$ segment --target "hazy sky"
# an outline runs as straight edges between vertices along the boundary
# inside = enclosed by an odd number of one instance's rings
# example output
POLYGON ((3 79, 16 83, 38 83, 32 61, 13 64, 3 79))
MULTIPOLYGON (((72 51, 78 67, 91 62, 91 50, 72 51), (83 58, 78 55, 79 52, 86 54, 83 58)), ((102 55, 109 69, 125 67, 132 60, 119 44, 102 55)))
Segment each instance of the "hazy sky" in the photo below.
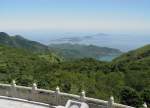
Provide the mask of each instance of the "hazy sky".
POLYGON ((6 30, 4 31, 15 30, 51 30, 74 31, 94 31, 99 32, 97 31, 104 32, 125 32, 146 33, 150 33, 150 0, 0 0, 0 30, 6 30))

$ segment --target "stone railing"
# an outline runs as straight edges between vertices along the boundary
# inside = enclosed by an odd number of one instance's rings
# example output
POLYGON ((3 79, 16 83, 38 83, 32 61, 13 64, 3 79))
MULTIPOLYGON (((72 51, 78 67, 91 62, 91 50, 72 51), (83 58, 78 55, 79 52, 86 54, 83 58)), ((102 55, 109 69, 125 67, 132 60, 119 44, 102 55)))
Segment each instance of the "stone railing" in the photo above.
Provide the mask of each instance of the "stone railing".
MULTIPOLYGON (((39 102, 47 104, 49 104, 50 108, 53 108, 53 106, 62 105, 64 106, 68 100, 82 101, 87 103, 88 104, 90 108, 135 108, 130 106, 119 104, 114 102, 114 98, 111 96, 109 100, 107 101, 102 100, 98 99, 90 98, 85 96, 85 92, 83 91, 82 91, 80 96, 78 95, 71 94, 60 92, 60 91, 59 87, 56 87, 56 91, 47 90, 43 89, 38 89, 36 84, 34 83, 32 87, 28 87, 20 86, 16 85, 15 81, 12 81, 12 84, 0 84, 0 95, 3 96, 12 97, 16 98, 23 99, 31 101, 39 102)), ((143 108, 147 108, 147 105, 145 104, 144 103, 143 108)))

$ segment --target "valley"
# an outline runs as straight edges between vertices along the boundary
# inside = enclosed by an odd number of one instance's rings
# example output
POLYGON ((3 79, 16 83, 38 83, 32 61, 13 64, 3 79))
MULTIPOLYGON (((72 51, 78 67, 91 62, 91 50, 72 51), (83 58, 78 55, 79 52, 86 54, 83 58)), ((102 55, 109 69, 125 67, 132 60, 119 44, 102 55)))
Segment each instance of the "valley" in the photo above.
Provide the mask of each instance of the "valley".
MULTIPOLYGON (((13 78, 18 85, 30 86, 31 82, 36 82, 39 88, 51 89, 54 90, 56 86, 60 86, 62 92, 78 94, 83 88, 86 92, 87 96, 97 98, 104 99, 108 99, 110 95, 114 96, 117 102, 133 106, 138 107, 144 102, 150 105, 150 74, 150 45, 148 44, 140 48, 122 54, 110 62, 102 61, 97 60, 93 58, 82 58, 78 59, 66 60, 53 52, 52 50, 46 50, 39 49, 41 44, 32 41, 26 40, 27 44, 22 43, 19 47, 18 40, 14 42, 14 37, 10 39, 10 37, 4 38, 4 33, 1 33, 0 40, 1 43, 0 48, 0 83, 10 83, 13 78), (33 51, 29 48, 37 48, 33 51)), ((19 39, 24 39, 19 37, 19 39)))

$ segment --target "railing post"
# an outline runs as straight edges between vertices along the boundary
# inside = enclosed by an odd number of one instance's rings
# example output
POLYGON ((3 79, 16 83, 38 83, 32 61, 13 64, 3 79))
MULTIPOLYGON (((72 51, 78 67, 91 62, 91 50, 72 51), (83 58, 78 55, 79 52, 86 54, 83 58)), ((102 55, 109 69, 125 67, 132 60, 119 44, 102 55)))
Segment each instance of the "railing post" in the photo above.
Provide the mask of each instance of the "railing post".
POLYGON ((55 94, 56 96, 56 105, 59 105, 59 99, 60 89, 57 85, 55 94))
POLYGON ((12 80, 11 89, 11 96, 13 97, 17 97, 16 84, 15 80, 12 80))
POLYGON ((143 107, 144 108, 148 108, 146 102, 144 102, 143 107))
POLYGON ((115 97, 111 96, 108 102, 108 106, 106 107, 110 108, 113 108, 114 100, 114 98, 115 97))
POLYGON ((37 89, 37 84, 35 83, 33 83, 32 88, 32 93, 35 93, 37 89))
POLYGON ((80 99, 83 103, 85 100, 86 95, 84 90, 82 90, 80 98, 80 99))
POLYGON ((34 82, 32 86, 32 90, 31 93, 32 91, 31 100, 33 100, 37 91, 36 92, 37 88, 37 84, 35 83, 34 82))

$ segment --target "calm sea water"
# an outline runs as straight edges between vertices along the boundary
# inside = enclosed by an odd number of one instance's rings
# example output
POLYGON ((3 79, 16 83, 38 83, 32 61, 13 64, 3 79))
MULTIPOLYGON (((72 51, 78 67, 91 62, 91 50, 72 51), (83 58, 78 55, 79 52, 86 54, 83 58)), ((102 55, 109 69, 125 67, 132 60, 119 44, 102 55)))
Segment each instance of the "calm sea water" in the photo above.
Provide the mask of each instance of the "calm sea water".
POLYGON ((106 55, 108 56, 99 57, 98 60, 102 61, 106 61, 110 62, 111 61, 120 55, 106 55))

